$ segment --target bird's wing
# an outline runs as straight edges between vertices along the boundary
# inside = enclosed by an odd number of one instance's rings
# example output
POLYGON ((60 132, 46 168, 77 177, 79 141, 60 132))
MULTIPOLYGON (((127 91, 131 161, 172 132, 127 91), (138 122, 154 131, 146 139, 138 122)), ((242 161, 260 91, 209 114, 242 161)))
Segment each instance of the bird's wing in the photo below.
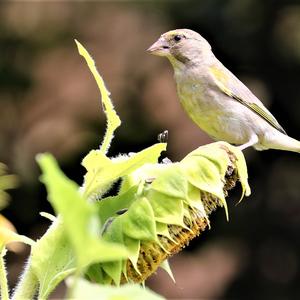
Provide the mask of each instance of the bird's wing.
POLYGON ((222 65, 222 68, 215 66, 211 66, 209 69, 213 78, 214 82, 220 90, 224 93, 237 101, 248 108, 266 121, 272 126, 282 133, 286 134, 285 130, 282 127, 277 121, 273 115, 268 111, 257 97, 232 73, 222 65))

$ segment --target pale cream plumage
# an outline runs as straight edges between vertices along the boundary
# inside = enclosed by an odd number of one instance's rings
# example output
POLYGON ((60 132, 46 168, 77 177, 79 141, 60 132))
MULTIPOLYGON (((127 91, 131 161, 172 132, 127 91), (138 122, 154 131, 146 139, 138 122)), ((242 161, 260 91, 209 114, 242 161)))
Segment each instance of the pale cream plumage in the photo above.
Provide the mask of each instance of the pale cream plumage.
POLYGON ((236 77, 215 57, 208 42, 200 34, 188 29, 176 29, 163 34, 148 50, 151 54, 167 57, 173 66, 179 99, 186 112, 198 126, 216 140, 221 140, 238 145, 243 149, 252 146, 257 150, 276 149, 300 152, 300 142, 288 136, 271 113, 267 110, 259 99, 236 77))

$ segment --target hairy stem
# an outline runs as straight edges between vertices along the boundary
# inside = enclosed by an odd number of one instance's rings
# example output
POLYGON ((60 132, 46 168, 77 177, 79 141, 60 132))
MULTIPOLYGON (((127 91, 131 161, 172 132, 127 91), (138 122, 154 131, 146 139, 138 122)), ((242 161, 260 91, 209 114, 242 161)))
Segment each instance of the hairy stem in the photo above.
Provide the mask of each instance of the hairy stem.
POLYGON ((7 279, 7 275, 5 267, 4 257, 7 249, 3 248, 0 254, 0 280, 1 298, 3 300, 7 300, 9 299, 9 295, 7 279))
POLYGON ((33 299, 33 298, 36 293, 38 285, 38 280, 33 271, 29 260, 27 263, 27 265, 24 270, 20 280, 16 288, 15 288, 12 300, 16 300, 33 299))

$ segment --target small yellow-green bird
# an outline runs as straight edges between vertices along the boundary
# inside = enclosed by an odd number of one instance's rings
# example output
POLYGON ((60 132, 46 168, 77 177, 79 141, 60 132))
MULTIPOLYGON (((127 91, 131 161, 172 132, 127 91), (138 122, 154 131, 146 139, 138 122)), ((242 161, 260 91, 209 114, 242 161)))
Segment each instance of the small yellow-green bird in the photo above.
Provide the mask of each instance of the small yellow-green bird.
POLYGON ((222 140, 235 145, 239 145, 241 150, 251 146, 258 150, 275 149, 300 152, 300 142, 288 136, 274 117, 256 96, 233 74, 215 57, 208 42, 198 33, 188 29, 178 29, 164 33, 147 51, 155 55, 167 57, 173 66, 179 99, 183 107, 192 120, 204 131, 215 140, 222 140))

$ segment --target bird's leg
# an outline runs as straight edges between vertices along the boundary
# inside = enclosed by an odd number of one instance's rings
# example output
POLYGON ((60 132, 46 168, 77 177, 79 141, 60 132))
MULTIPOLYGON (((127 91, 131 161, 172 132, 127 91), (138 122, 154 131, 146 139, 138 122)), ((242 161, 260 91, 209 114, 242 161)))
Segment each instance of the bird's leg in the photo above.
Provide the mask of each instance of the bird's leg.
POLYGON ((243 144, 237 147, 241 150, 242 152, 245 149, 254 145, 258 142, 258 138, 257 135, 252 135, 249 141, 244 144, 243 144))

